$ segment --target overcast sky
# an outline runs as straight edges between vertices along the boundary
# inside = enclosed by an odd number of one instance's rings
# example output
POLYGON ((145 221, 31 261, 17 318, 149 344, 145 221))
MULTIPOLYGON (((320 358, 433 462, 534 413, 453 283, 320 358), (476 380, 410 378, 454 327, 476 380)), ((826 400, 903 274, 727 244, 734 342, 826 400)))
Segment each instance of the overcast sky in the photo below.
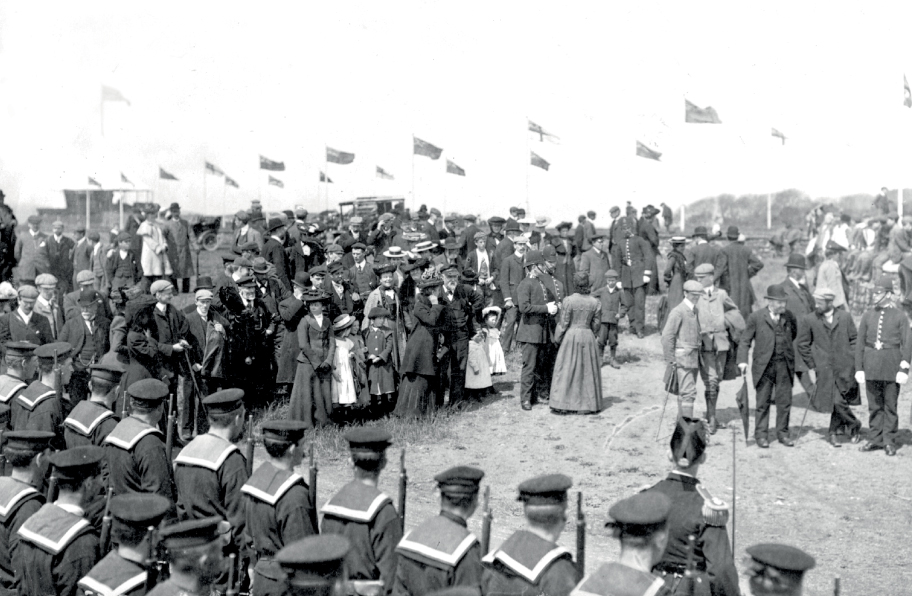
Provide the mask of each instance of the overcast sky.
POLYGON ((94 2, 24 2, 0 4, 0 185, 20 211, 62 204, 61 188, 84 188, 89 175, 111 188, 119 185, 121 171, 140 187, 155 189, 160 202, 180 201, 187 210, 227 213, 260 196, 270 210, 301 204, 318 211, 327 204, 318 182, 326 145, 357 155, 352 165, 329 164, 332 206, 340 199, 379 194, 411 196, 413 175, 417 203, 490 215, 528 200, 532 211, 558 220, 632 200, 637 206, 664 201, 673 206, 716 193, 764 193, 794 186, 821 197, 876 191, 883 185, 912 187, 911 110, 903 107, 902 73, 912 74, 906 3, 857 3, 855 8, 795 1, 758 3, 604 2, 316 3, 94 2), (717 109, 723 125, 684 125, 684 98, 717 109), (266 173, 258 170, 258 154, 286 163, 285 190, 266 187, 266 173), (411 156, 412 133, 445 149, 441 161, 411 156), (132 104, 106 103, 103 138, 99 110, 101 84, 119 89, 132 104), (560 144, 542 143, 526 132, 527 117, 560 137, 560 144), (203 176, 206 159, 226 171, 242 188, 226 190, 222 178, 203 176), (664 152, 660 163, 634 156, 637 138, 664 152), (531 149, 553 164, 548 172, 527 165, 531 149), (445 174, 446 157, 466 170, 466 178, 445 174), (179 182, 158 181, 159 166, 179 177, 179 182), (376 165, 395 175, 394 182, 375 178, 376 165), (772 126, 789 136, 786 146, 769 134, 772 126))

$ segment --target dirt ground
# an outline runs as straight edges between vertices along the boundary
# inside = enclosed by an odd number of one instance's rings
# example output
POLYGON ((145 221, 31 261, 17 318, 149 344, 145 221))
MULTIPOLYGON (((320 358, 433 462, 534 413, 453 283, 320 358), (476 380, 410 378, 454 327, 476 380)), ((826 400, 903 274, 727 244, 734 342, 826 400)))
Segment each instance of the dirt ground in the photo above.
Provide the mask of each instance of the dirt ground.
MULTIPOLYGON (((511 372, 497 384, 499 394, 447 419, 448 427, 441 440, 394 446, 380 488, 396 500, 399 469, 398 447, 406 446, 409 483, 407 528, 438 512, 438 500, 432 476, 451 465, 476 465, 487 472, 483 483, 490 486, 493 515, 492 548, 523 525, 521 505, 516 501, 516 486, 522 480, 541 473, 562 472, 574 478, 573 491, 582 491, 588 526, 587 569, 616 556, 617 546, 603 527, 611 503, 661 479, 670 469, 666 451, 676 412, 675 397, 671 397, 663 418, 663 364, 659 337, 655 332, 655 302, 651 297, 648 310, 652 326, 644 340, 624 333, 620 339, 621 370, 602 367, 602 383, 607 407, 597 416, 555 416, 543 405, 528 413, 519 409, 517 357, 511 354, 511 372)), ((912 436, 908 385, 900 396, 900 448, 897 457, 889 458, 881 451, 865 455, 852 444, 835 450, 824 441, 829 415, 809 411, 804 426, 800 426, 808 399, 797 387, 791 415, 792 433, 800 437, 791 450, 774 442, 769 450, 758 449, 751 437, 747 446, 734 398, 741 381, 723 382, 719 405, 719 420, 725 427, 711 439, 707 462, 700 471, 701 482, 716 496, 733 503, 733 439, 737 469, 735 560, 740 571, 744 569, 745 548, 759 542, 783 542, 803 548, 817 559, 817 566, 806 578, 805 595, 832 594, 834 577, 842 577, 842 594, 908 594, 912 578, 907 541, 912 523, 912 436)), ((342 443, 337 440, 338 452, 325 454, 320 463, 319 504, 351 478, 342 443)), ((755 281, 757 290, 784 277, 783 259, 765 259, 767 267, 755 281)), ((559 542, 575 551, 575 513, 559 542)), ((481 511, 469 521, 470 530, 481 535, 481 511)), ((867 426, 867 400, 853 410, 867 426)), ((701 416, 705 407, 700 385, 696 411, 701 416)), ((750 388, 751 405, 756 397, 750 388)))

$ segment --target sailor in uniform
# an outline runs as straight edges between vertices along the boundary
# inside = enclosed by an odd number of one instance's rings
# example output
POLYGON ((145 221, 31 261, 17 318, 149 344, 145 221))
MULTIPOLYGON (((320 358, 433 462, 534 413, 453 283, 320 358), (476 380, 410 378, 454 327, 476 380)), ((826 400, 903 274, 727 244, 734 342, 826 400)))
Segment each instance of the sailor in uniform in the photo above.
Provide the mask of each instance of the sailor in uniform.
POLYGON ((579 580, 579 574, 570 552, 556 543, 566 525, 567 491, 572 485, 571 478, 561 474, 550 474, 529 479, 519 485, 519 500, 523 502, 526 528, 516 532, 500 546, 482 559, 485 566, 482 582, 483 593, 513 596, 546 594, 550 596, 567 596, 579 580))
POLYGON ((745 549, 751 559, 751 568, 748 572, 750 576, 749 583, 751 594, 755 596, 763 596, 775 594, 777 596, 801 596, 803 592, 803 584, 804 574, 815 566, 816 562, 814 558, 798 548, 786 545, 769 543, 755 545, 745 549))
POLYGON ((726 527, 729 514, 728 504, 712 496, 697 478, 700 465, 706 461, 706 440, 704 422, 695 419, 679 418, 670 443, 670 455, 675 469, 663 480, 646 491, 664 494, 672 503, 668 524, 668 546, 653 571, 664 579, 666 586, 672 594, 681 593, 685 590, 683 579, 691 551, 689 537, 694 536, 692 560, 696 570, 693 594, 699 596, 714 594, 739 595, 738 578, 726 527))
POLYGON ((90 399, 79 401, 64 421, 64 437, 67 448, 86 445, 103 446, 104 440, 117 425, 118 421, 112 410, 117 394, 117 389, 122 375, 125 371, 125 367, 117 361, 109 364, 94 364, 90 366, 90 399))
POLYGON ((227 523, 220 517, 205 518, 185 521, 164 527, 159 533, 160 543, 164 547, 169 565, 169 579, 156 585, 146 596, 210 596, 214 591, 215 584, 227 571, 228 560, 224 557, 222 551, 227 533, 227 523))
POLYGON ((22 524, 17 533, 19 539, 14 564, 15 571, 20 579, 20 594, 43 595, 74 596, 77 592, 77 582, 96 564, 99 541, 92 525, 84 516, 84 506, 87 500, 98 492, 101 462, 104 457, 104 449, 88 445, 53 454, 50 459, 57 475, 59 495, 57 501, 45 504, 22 524))
POLYGON ((164 438, 158 428, 158 423, 163 414, 163 401, 168 395, 168 386, 161 381, 154 379, 143 379, 130 385, 127 389, 131 406, 131 415, 119 422, 104 441, 106 452, 110 485, 117 496, 133 492, 158 494, 175 503, 175 493, 172 466, 167 457, 164 438))
POLYGON ((604 564, 583 579, 570 594, 574 596, 669 596, 663 579, 652 574, 651 569, 661 558, 668 540, 667 522, 671 506, 670 500, 663 494, 654 491, 640 493, 616 503, 609 509, 610 520, 605 526, 613 529, 613 535, 620 540, 620 554, 619 561, 604 564))
POLYGON ((347 556, 347 572, 356 594, 387 594, 391 590, 397 566, 396 547, 402 536, 402 522, 392 503, 392 499, 377 489, 380 474, 387 464, 386 450, 391 443, 391 434, 379 428, 359 428, 346 433, 345 438, 349 443, 355 479, 347 484, 326 503, 322 509, 324 516, 321 530, 323 534, 339 534, 345 536, 352 544, 347 556))
POLYGON ((397 549, 399 557, 393 594, 397 596, 423 596, 437 589, 453 586, 480 587, 482 572, 480 545, 477 538, 467 529, 467 519, 477 510, 479 484, 485 473, 475 467, 457 466, 435 476, 441 495, 441 511, 439 515, 427 520, 404 536, 397 549))
POLYGON ((346 585, 345 562, 351 547, 349 540, 339 535, 322 535, 304 538, 288 545, 278 552, 275 559, 283 574, 283 594, 289 596, 344 596, 351 593, 350 587, 346 585))
POLYGON ((0 375, 0 402, 11 407, 16 396, 22 391, 28 387, 36 372, 36 360, 33 354, 38 345, 23 341, 16 341, 4 343, 5 354, 4 361, 7 368, 6 374, 0 375))
POLYGON ((15 567, 13 563, 19 538, 17 533, 22 524, 42 507, 45 501, 44 496, 36 488, 36 480, 41 478, 39 459, 43 459, 48 452, 54 433, 42 431, 11 431, 4 434, 5 444, 3 453, 12 470, 11 475, 0 477, 0 596, 15 596, 19 594, 19 579, 14 571, 15 567))
POLYGON ((157 528, 171 508, 171 503, 161 495, 133 493, 114 497, 110 501, 111 529, 111 541, 118 546, 101 559, 77 584, 83 596, 142 596, 145 592, 147 575, 146 566, 151 558, 151 539, 149 528, 157 528))
POLYGON ((257 468, 240 491, 246 496, 246 519, 247 531, 251 537, 256 558, 254 583, 257 596, 280 596, 285 593, 284 575, 274 559, 275 555, 285 546, 302 538, 317 534, 316 515, 313 505, 310 501, 308 487, 303 478, 293 470, 302 463, 304 450, 305 422, 290 420, 272 420, 262 423, 263 444, 266 452, 266 461, 257 468))
POLYGON ((34 351, 38 364, 39 378, 18 394, 11 405, 12 427, 16 430, 41 430, 55 433, 54 448, 63 447, 64 443, 62 434, 63 410, 65 404, 58 403, 56 397, 57 379, 54 371, 55 361, 61 371, 60 380, 63 388, 67 386, 71 370, 71 345, 64 342, 56 342, 37 347, 34 351))

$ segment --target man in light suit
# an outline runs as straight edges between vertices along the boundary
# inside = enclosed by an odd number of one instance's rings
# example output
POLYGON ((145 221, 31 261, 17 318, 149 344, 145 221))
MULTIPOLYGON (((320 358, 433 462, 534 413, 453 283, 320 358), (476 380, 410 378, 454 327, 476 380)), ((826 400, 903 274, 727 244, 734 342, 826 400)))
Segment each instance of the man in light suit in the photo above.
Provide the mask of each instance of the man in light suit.
POLYGON ((698 282, 692 280, 684 283, 684 299, 669 312, 667 321, 662 331, 661 340, 664 358, 667 364, 673 367, 679 388, 678 399, 679 417, 692 418, 696 394, 696 378, 699 367, 701 332, 697 309, 703 295, 703 286, 698 282))
POLYGON ((19 304, 18 309, 0 316, 0 349, 8 341, 26 341, 38 345, 54 342, 52 335, 50 325, 47 319, 43 316, 35 314, 34 309, 39 293, 35 286, 23 286, 18 290, 19 304))
POLYGON ((36 277, 41 273, 48 272, 49 268, 47 250, 47 236, 40 231, 41 218, 36 215, 28 217, 28 232, 17 237, 14 252, 15 259, 18 264, 18 271, 17 276, 20 285, 33 285, 36 277))
POLYGON ((589 239, 592 247, 580 256, 578 272, 588 274, 590 286, 590 291, 595 291, 605 286, 605 273, 611 268, 607 248, 607 238, 601 234, 594 234, 589 239))
POLYGON ((492 299, 499 273, 499 262, 495 261, 493 251, 486 248, 487 235, 479 230, 470 240, 475 247, 468 252, 465 258, 465 268, 474 270, 478 275, 478 286, 483 292, 484 304, 488 304, 492 299))
POLYGON ((60 294, 58 286, 58 279, 50 273, 44 273, 39 275, 36 279, 36 283, 39 291, 39 295, 34 308, 35 313, 42 315, 48 319, 52 333, 52 337, 56 340, 63 327, 65 318, 63 309, 60 304, 60 294))

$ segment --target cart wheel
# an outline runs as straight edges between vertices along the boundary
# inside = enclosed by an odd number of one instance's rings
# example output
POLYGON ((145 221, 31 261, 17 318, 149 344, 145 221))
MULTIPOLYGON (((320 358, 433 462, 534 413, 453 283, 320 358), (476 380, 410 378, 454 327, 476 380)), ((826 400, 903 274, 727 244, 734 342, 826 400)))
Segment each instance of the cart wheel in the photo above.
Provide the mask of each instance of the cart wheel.
POLYGON ((210 231, 206 232, 200 240, 200 245, 208 251, 216 251, 219 245, 219 240, 217 234, 210 231))

